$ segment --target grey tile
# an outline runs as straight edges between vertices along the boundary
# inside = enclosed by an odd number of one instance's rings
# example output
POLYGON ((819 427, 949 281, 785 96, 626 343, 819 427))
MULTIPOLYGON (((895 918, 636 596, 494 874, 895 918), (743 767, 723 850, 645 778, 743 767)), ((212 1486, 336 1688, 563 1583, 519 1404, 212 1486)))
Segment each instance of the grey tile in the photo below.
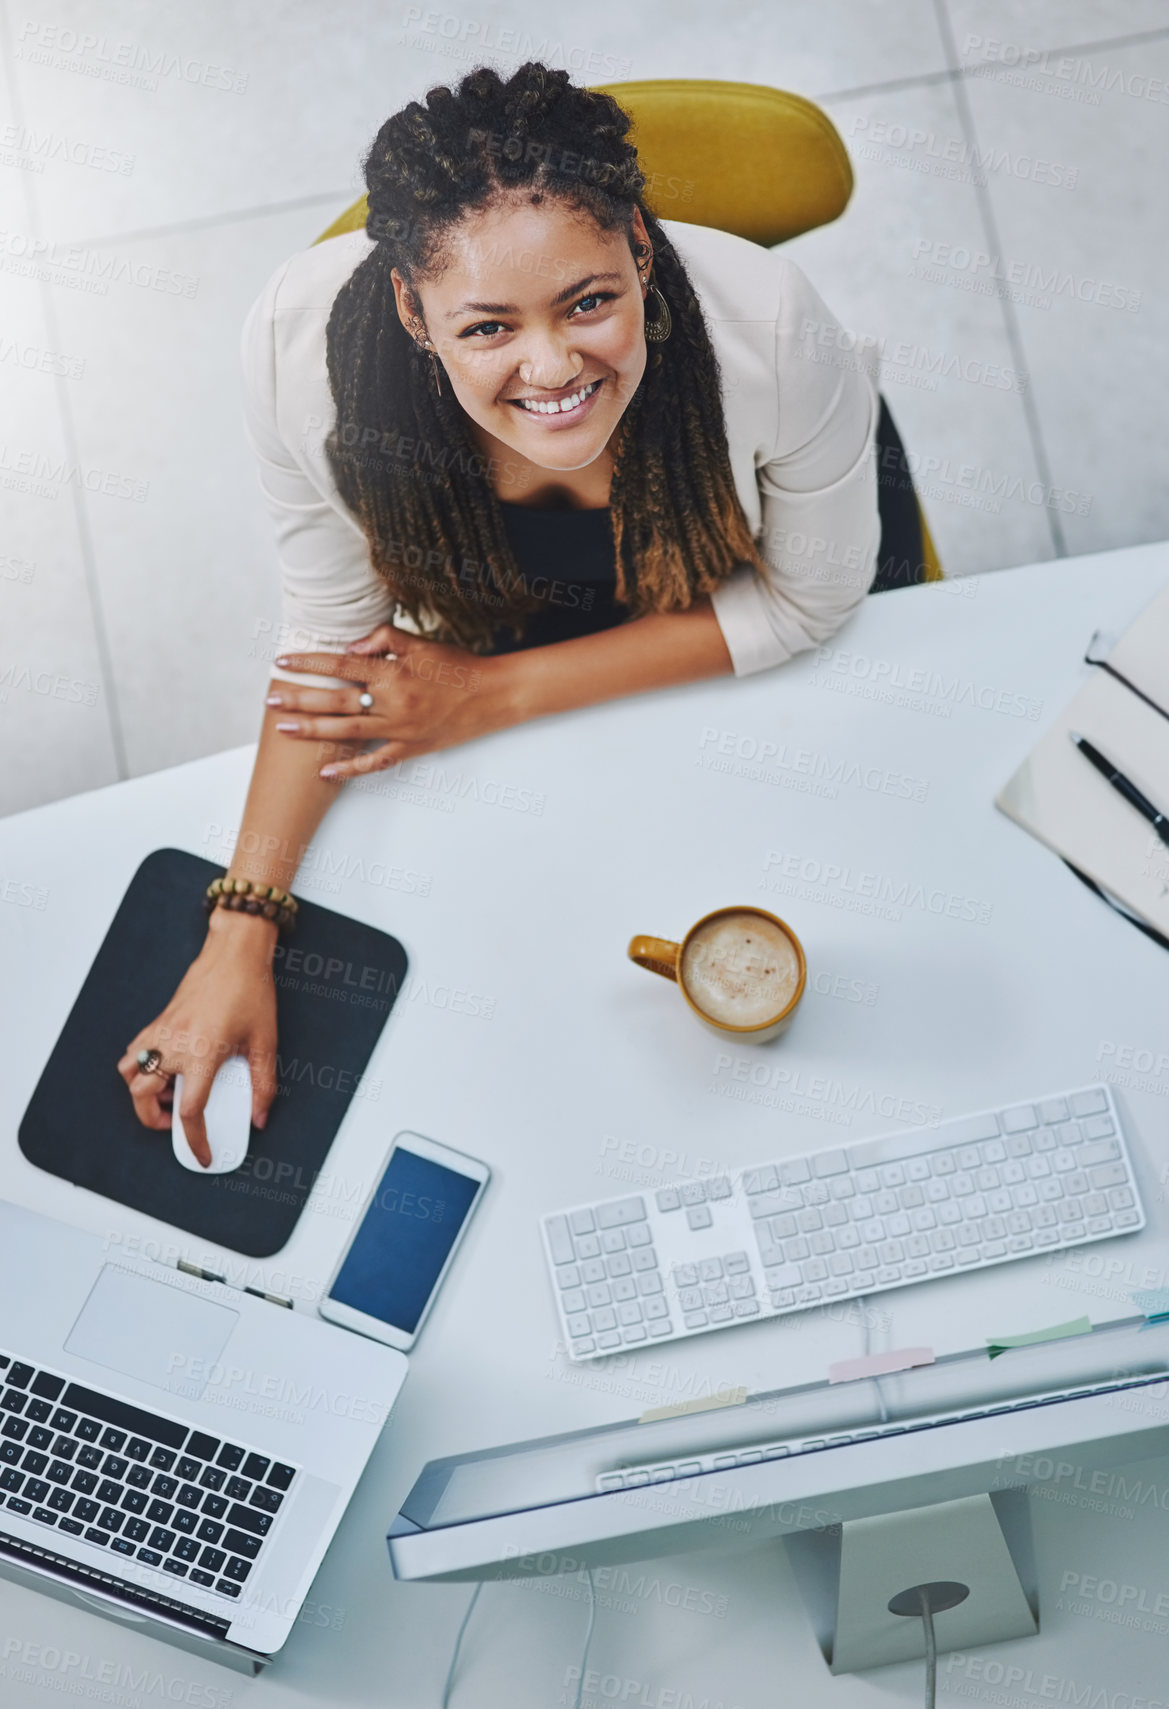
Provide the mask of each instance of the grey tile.
POLYGON ((119 496, 87 496, 95 565, 125 732, 128 769, 132 776, 256 739, 268 666, 256 633, 278 613, 278 587, 270 524, 258 493, 255 459, 242 433, 239 334, 246 311, 278 262, 316 236, 321 221, 302 212, 123 245, 143 283, 112 279, 104 296, 59 290, 57 308, 70 345, 86 355, 86 380, 75 396, 77 436, 84 453, 120 478, 119 496), (190 296, 150 288, 159 272, 197 282, 190 296))
POLYGON ((77 350, 54 338, 44 316, 41 283, 11 270, 0 254, 0 287, 6 309, 0 339, 0 814, 7 814, 117 780, 109 703, 83 561, 76 505, 99 469, 73 458, 61 415, 62 393, 84 387, 86 375, 77 350))
MULTIPOLYGON (((1106 73, 1110 55, 1098 53, 1080 56, 1060 51, 1169 28, 1163 0, 1062 0, 1058 6, 1037 5, 1034 0, 943 0, 954 30, 959 61, 966 65, 985 65, 990 76, 995 70, 1086 88, 1106 73)), ((1062 99, 1076 99, 1066 92, 1062 99)))
MULTIPOLYGON (((1099 105, 1053 99, 1033 90, 976 78, 967 86, 978 144, 1016 163, 1041 159, 1063 174, 1063 187, 1037 181, 1033 170, 991 170, 986 176, 1000 241, 992 264, 963 270, 964 278, 996 272, 1013 298, 1054 485, 1063 495, 1079 495, 1060 515, 1070 550, 1079 553, 1169 536, 1169 493, 1164 478, 1165 395, 1169 381, 1169 270, 1163 215, 1165 107, 1118 90, 1100 96, 1099 105)), ((1157 43, 1110 51, 1109 61, 1118 71, 1161 79, 1169 90, 1169 38, 1157 43)))
POLYGON ((221 0, 187 8, 171 1, 146 8, 136 0, 61 0, 50 9, 14 9, 10 26, 15 50, 16 122, 45 167, 37 177, 43 234, 64 244, 206 219, 315 195, 359 193, 359 158, 388 114, 419 92, 420 72, 394 42, 402 34, 394 15, 352 0, 329 5, 285 4, 273 9, 238 7, 221 0))
POLYGON ((1023 407, 1022 385, 995 296, 937 284, 921 258, 942 244, 975 253, 988 248, 971 169, 963 156, 965 142, 951 83, 942 83, 825 104, 853 159, 856 184, 850 206, 837 222, 785 245, 849 332, 875 340, 882 359, 882 388, 904 442, 946 574, 960 575, 1048 558, 1054 550, 1044 508, 1033 501, 1037 472, 1023 407))

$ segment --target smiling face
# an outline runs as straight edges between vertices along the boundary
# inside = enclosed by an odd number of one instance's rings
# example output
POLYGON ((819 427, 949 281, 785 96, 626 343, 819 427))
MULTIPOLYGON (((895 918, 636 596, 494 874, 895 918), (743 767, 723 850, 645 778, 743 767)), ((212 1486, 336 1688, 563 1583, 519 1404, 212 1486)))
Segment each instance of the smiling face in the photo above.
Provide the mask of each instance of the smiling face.
MULTIPOLYGON (((395 268, 392 274, 400 319, 412 337, 429 339, 478 448, 507 467, 507 481, 496 485, 524 491, 548 471, 581 471, 600 460, 645 370, 644 289, 625 233, 600 231, 590 217, 557 202, 512 199, 493 209, 469 215, 445 239, 442 268, 433 279, 420 281, 414 298, 395 268)), ((650 245, 639 210, 632 220, 633 242, 647 245, 641 263, 650 261, 650 245)))

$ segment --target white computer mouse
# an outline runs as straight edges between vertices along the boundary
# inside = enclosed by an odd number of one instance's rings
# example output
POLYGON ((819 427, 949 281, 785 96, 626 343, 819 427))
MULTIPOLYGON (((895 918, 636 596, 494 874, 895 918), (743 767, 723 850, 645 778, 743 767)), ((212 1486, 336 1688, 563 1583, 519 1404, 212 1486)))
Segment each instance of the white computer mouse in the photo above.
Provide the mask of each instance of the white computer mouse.
POLYGON ((175 1078, 172 1120, 172 1147, 177 1161, 190 1171, 208 1174, 229 1172, 240 1167, 247 1154, 251 1128, 252 1082, 247 1058, 237 1055, 226 1060, 215 1075, 204 1112, 207 1136, 212 1158, 210 1166, 205 1169, 191 1150, 180 1119, 180 1109, 184 1077, 180 1072, 175 1078))

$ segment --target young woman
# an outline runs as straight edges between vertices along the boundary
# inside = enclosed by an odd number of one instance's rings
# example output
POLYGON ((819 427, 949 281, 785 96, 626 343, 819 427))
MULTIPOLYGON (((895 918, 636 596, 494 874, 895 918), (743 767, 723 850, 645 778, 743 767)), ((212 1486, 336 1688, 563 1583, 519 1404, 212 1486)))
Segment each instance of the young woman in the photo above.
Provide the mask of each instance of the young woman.
POLYGON ((271 962, 297 866, 342 780, 533 718, 648 689, 771 667, 830 636, 873 586, 882 534, 877 479, 880 403, 874 377, 799 269, 783 256, 721 231, 653 217, 625 113, 609 95, 574 86, 565 72, 528 62, 506 81, 485 67, 408 105, 383 125, 366 160, 367 229, 309 248, 278 268, 248 316, 243 337, 247 424, 276 531, 284 581, 284 631, 228 887, 209 914, 207 942, 166 1009, 130 1043, 119 1067, 144 1125, 169 1128, 173 1074, 184 1072, 183 1125, 199 1161, 209 1161, 202 1111, 216 1067, 235 1052, 250 1057, 258 1127, 275 1096, 276 1017, 271 962))

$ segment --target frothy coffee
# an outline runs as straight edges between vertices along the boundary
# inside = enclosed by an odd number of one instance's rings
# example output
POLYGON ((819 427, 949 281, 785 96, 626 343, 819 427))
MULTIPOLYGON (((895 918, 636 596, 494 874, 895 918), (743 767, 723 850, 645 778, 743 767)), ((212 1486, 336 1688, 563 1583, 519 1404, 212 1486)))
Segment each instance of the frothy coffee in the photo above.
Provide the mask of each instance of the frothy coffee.
POLYGON ((797 951, 783 929, 761 914, 744 911, 724 914, 704 924, 691 936, 681 958, 680 977, 691 999, 710 1019, 722 1025, 745 1027, 761 1026, 781 1015, 795 995, 801 977, 797 951))

